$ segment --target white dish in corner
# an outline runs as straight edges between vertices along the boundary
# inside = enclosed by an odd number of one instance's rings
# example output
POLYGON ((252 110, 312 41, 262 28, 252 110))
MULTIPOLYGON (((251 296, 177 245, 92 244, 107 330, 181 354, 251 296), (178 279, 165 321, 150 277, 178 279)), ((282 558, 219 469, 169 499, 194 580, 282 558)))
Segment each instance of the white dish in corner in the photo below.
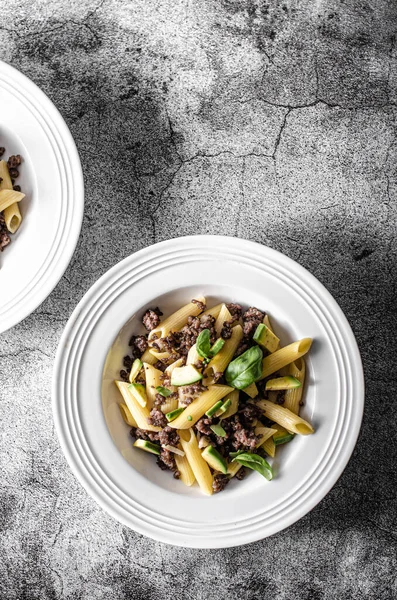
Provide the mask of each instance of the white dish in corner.
POLYGON ((16 234, 11 236, 12 242, 0 255, 0 333, 19 323, 41 304, 54 288, 66 269, 73 254, 79 235, 82 221, 84 204, 84 190, 81 166, 73 139, 61 115, 46 95, 31 81, 17 70, 0 61, 0 99, 3 116, 0 120, 0 146, 7 148, 3 158, 7 159, 12 154, 20 154, 23 160, 17 182, 26 196, 21 203, 22 223, 16 234))
POLYGON ((236 546, 258 540, 277 532, 298 520, 321 500, 339 478, 354 448, 362 419, 364 388, 361 362, 355 338, 343 313, 326 289, 304 268, 280 253, 249 241, 213 236, 195 236, 167 241, 147 248, 127 258, 108 271, 89 291, 75 310, 65 330, 58 349, 53 380, 53 408, 56 427, 63 450, 74 472, 85 488, 104 509, 121 522, 141 533, 161 541, 177 545, 204 548, 236 546), (308 380, 303 413, 317 429, 313 436, 295 438, 293 444, 280 449, 275 480, 267 483, 258 473, 252 473, 243 481, 232 481, 223 493, 209 497, 202 495, 198 487, 186 488, 169 473, 160 471, 151 456, 130 449, 132 441, 116 407, 120 399, 112 380, 119 375, 121 358, 127 353, 129 336, 136 330, 139 318, 146 307, 159 305, 166 314, 199 294, 206 295, 209 306, 219 299, 255 306, 269 312, 283 344, 307 336, 315 340, 307 360, 308 380))

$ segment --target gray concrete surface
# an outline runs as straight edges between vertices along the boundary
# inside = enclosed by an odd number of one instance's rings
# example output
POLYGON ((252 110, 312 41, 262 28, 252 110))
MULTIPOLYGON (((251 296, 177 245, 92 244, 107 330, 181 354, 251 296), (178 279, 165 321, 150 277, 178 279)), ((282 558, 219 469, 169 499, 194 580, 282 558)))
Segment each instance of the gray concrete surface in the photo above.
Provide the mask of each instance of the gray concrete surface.
POLYGON ((14 329, 0 336, 0 468, 1 490, 0 525, 0 595, 2 599, 150 599, 175 598, 249 600, 390 599, 397 598, 396 413, 396 128, 397 88, 396 3, 363 1, 165 0, 52 0, 0 0, 0 58, 27 74, 49 95, 68 123, 81 155, 86 185, 86 207, 81 238, 69 268, 56 289, 38 310, 14 329), (50 401, 50 385, 54 354, 63 328, 76 303, 101 274, 125 256, 156 241, 192 233, 216 233, 249 238, 268 245, 299 261, 325 284, 343 308, 357 336, 365 368, 367 392, 364 422, 357 447, 345 472, 328 496, 300 522, 270 539, 241 548, 215 551, 195 551, 164 546, 127 530, 101 511, 76 482, 59 448, 53 429, 50 401), (227 208, 227 218, 215 208, 215 199, 227 208), (120 226, 116 228, 109 216, 109 205, 120 226))

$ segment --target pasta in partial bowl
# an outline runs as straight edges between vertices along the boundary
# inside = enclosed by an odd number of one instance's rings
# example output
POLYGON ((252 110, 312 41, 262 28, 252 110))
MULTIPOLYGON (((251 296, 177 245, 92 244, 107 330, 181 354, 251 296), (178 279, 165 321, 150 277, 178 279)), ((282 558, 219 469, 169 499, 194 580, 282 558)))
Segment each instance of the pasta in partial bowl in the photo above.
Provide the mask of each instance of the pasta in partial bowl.
MULTIPOLYGON (((170 472, 186 486, 198 485, 203 493, 210 495, 222 491, 232 479, 243 480, 247 470, 256 471, 268 481, 273 480, 274 472, 271 463, 275 458, 278 447, 292 442, 295 436, 315 433, 312 425, 299 415, 302 406, 306 370, 304 357, 311 348, 312 339, 305 338, 282 347, 268 313, 253 306, 244 308, 236 302, 220 302, 210 305, 201 294, 171 314, 163 314, 160 306, 147 307, 141 313, 141 325, 132 329, 125 355, 114 383, 119 393, 119 422, 129 428, 135 452, 145 452, 155 458, 161 470, 170 472)), ((110 382, 109 364, 114 363, 111 349, 104 371, 105 386, 110 382)), ((123 453, 127 458, 133 456, 127 446, 123 453)))

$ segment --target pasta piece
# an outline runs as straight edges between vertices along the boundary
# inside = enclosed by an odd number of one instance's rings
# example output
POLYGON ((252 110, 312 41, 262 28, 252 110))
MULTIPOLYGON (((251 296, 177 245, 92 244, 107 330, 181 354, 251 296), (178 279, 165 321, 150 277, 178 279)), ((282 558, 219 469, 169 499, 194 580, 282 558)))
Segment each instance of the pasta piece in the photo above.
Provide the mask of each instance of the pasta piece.
POLYGON ((137 427, 137 424, 126 404, 122 403, 119 406, 120 412, 122 416, 125 423, 131 427, 137 427))
POLYGON ((242 390, 245 393, 251 398, 255 398, 258 394, 258 389, 254 381, 253 383, 248 386, 242 390))
POLYGON ((239 398, 239 390, 234 389, 230 394, 229 393, 225 401, 228 399, 232 402, 231 403, 229 407, 224 414, 222 414, 220 418, 223 419, 227 418, 233 415, 237 412, 238 408, 239 398))
POLYGON ((165 370, 165 374, 170 378, 173 370, 176 368, 178 368, 184 365, 184 360, 185 359, 182 358, 178 359, 167 367, 165 370))
POLYGON ((221 309, 215 323, 215 329, 217 334, 217 338, 221 336, 221 332, 225 322, 227 321, 231 321, 233 317, 227 308, 225 304, 221 304, 221 309))
POLYGON ((196 344, 194 344, 189 350, 187 357, 186 363, 187 365, 191 364, 196 365, 200 363, 203 359, 198 353, 197 351, 196 344))
POLYGON ((166 398, 164 403, 160 406, 161 411, 165 414, 166 414, 173 411, 177 409, 179 405, 177 400, 179 399, 170 397, 171 398, 166 398))
POLYGON ((267 439, 261 446, 270 457, 274 458, 275 454, 276 446, 272 437, 268 439, 267 439))
POLYGON ((262 362, 262 372, 261 379, 265 378, 299 358, 308 352, 312 343, 312 338, 303 338, 303 339, 288 345, 289 346, 284 347, 265 357, 262 362))
POLYGON ((220 311, 222 307, 222 303, 220 303, 209 309, 203 312, 203 316, 205 315, 209 315, 215 318, 216 319, 218 318, 220 311))
POLYGON ((277 433, 277 431, 274 427, 268 428, 261 425, 259 425, 255 427, 255 435, 259 436, 260 435, 261 436, 256 445, 257 448, 261 447, 268 439, 272 438, 275 433, 277 433))
POLYGON ((270 320, 268 314, 266 314, 262 321, 268 328, 273 334, 274 332, 274 331, 271 325, 270 320))
POLYGON ((202 458, 196 437, 192 429, 187 430, 183 429, 178 431, 180 438, 181 444, 192 471, 202 491, 208 495, 212 495, 213 491, 212 485, 213 479, 210 469, 206 461, 202 458))
POLYGON ((166 444, 168 445, 161 446, 165 449, 181 457, 183 457, 185 456, 185 452, 179 448, 171 445, 166 444))
POLYGON ((277 401, 278 396, 278 392, 274 391, 270 391, 268 392, 267 393, 267 400, 273 403, 276 403, 277 401))
POLYGON ((288 368, 288 374, 293 376, 301 382, 301 386, 297 388, 293 389, 287 390, 285 394, 285 401, 283 406, 288 409, 295 414, 299 414, 300 404, 301 398, 302 400, 303 387, 305 379, 305 362, 303 358, 299 358, 290 364, 288 368))
MULTIPOLYGON (((6 226, 10 233, 15 233, 19 227, 22 219, 17 201, 12 204, 4 209, 4 218, 6 226)), ((13 190, 13 187, 7 164, 3 159, 0 163, 0 190, 13 190)))
POLYGON ((21 201, 25 196, 25 194, 12 190, 4 189, 0 191, 0 213, 12 205, 21 201))
POLYGON ((228 464, 228 470, 227 474, 231 476, 232 477, 234 477, 238 471, 239 471, 242 466, 241 464, 236 461, 228 464))
POLYGON ((196 479, 191 468, 188 460, 185 453, 184 457, 175 454, 175 460, 177 468, 179 472, 179 478, 187 487, 193 485, 196 479))
POLYGON ((157 358, 151 353, 150 348, 147 348, 143 354, 140 360, 144 363, 147 363, 153 365, 157 363, 157 358))
MULTIPOLYGON (((149 333, 149 340, 153 339, 154 336, 164 338, 171 332, 180 330, 187 322, 188 316, 197 316, 202 312, 200 308, 196 303, 191 302, 167 317, 164 321, 160 322, 160 325, 149 333)), ((196 299, 205 305, 205 298, 201 296, 196 299)))
POLYGON ((266 417, 282 426, 289 431, 297 434, 306 435, 314 433, 314 430, 311 424, 292 412, 288 409, 276 404, 274 404, 266 400, 261 400, 255 403, 264 413, 266 417))
POLYGON ((189 405, 186 408, 181 415, 179 415, 176 419, 169 423, 169 426, 179 429, 190 429, 205 413, 210 408, 219 400, 225 397, 228 393, 233 391, 233 388, 223 385, 212 385, 189 405))
POLYGON ((152 365, 148 363, 143 363, 144 373, 145 373, 146 385, 147 404, 149 412, 154 405, 155 397, 157 393, 156 387, 161 386, 163 373, 152 365))
POLYGON ((241 325, 237 325, 232 328, 231 337, 227 340, 220 351, 211 360, 205 369, 204 374, 206 377, 206 385, 210 384, 214 382, 218 376, 219 373, 223 373, 231 360, 243 336, 243 331, 241 325))
POLYGON ((169 360, 171 357, 171 353, 167 351, 161 352, 156 350, 152 348, 151 347, 149 351, 156 359, 156 363, 157 361, 161 361, 163 362, 169 360))
POLYGON ((0 160, 0 191, 3 190, 12 190, 13 188, 12 181, 9 172, 7 163, 3 160, 0 160))
POLYGON ((128 389, 130 384, 126 382, 119 381, 115 381, 115 382, 130 412, 138 427, 145 430, 156 431, 161 431, 161 428, 149 424, 148 421, 150 414, 147 406, 143 407, 137 402, 128 389))

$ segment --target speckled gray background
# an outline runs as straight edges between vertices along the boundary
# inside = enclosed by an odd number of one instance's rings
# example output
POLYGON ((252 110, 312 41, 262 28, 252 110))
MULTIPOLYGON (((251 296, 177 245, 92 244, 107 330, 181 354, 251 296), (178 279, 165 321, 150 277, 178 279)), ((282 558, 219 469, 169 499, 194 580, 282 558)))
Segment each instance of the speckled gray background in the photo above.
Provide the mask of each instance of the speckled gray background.
POLYGON ((48 94, 68 122, 81 156, 86 184, 86 207, 81 237, 71 264, 56 289, 38 310, 14 329, 0 336, 1 499, 0 518, 0 593, 2 599, 150 599, 175 598, 250 600, 388 599, 397 598, 396 569, 397 508, 396 503, 396 219, 397 3, 380 0, 348 2, 326 1, 104 0, 0 0, 0 58, 20 69, 48 94), (200 551, 174 548, 146 539, 125 528, 103 513, 77 483, 59 449, 51 420, 50 385, 54 355, 62 330, 75 304, 100 275, 125 256, 156 241, 191 233, 216 233, 249 238, 276 248, 304 265, 325 284, 343 308, 357 336, 365 368, 367 391, 365 414, 359 442, 346 471, 331 492, 309 515, 287 530, 260 543, 230 550, 200 551), (110 204, 120 227, 109 216, 110 204), (220 201, 228 211, 217 212, 220 201))

